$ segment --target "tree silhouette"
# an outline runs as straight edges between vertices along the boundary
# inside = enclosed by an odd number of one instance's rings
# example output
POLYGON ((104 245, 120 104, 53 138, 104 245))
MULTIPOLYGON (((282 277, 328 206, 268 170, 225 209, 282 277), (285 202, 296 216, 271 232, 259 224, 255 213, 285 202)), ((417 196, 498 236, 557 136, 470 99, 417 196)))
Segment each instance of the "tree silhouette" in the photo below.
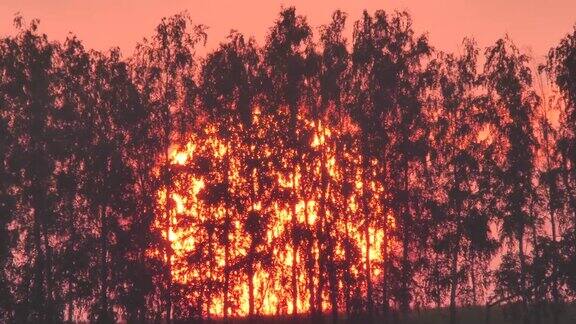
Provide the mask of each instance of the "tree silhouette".
MULTIPOLYGON (((417 191, 410 179, 412 172, 417 172, 418 164, 423 161, 426 151, 426 133, 423 122, 423 92, 427 86, 425 70, 422 65, 424 60, 430 53, 431 49, 425 35, 415 36, 409 15, 404 12, 397 12, 389 16, 383 11, 377 11, 373 18, 365 12, 362 20, 356 23, 353 58, 357 73, 360 74, 360 88, 354 92, 364 94, 357 97, 358 102, 352 114, 363 131, 366 149, 362 154, 364 160, 363 169, 368 170, 371 158, 376 158, 383 170, 380 172, 390 196, 389 207, 397 219, 396 231, 402 244, 402 254, 400 258, 400 286, 397 292, 402 312, 407 314, 410 304, 410 288, 413 268, 411 251, 414 241, 417 207, 417 191)), ((371 313, 372 304, 370 270, 368 270, 368 312, 371 313)), ((369 201, 364 196, 365 216, 369 217, 367 205, 369 201)), ((367 270, 370 269, 369 256, 367 252, 367 270)), ((367 181, 368 173, 362 177, 367 181)), ((367 251, 370 243, 367 238, 367 251)))
POLYGON ((434 51, 426 35, 417 33, 407 12, 365 12, 353 26, 349 45, 346 36, 346 14, 335 10, 329 23, 316 29, 292 7, 282 9, 262 45, 234 30, 217 48, 199 56, 195 50, 206 38, 206 27, 192 24, 187 12, 162 19, 151 38, 142 40, 128 59, 116 47, 104 53, 87 49, 80 39, 72 34, 59 43, 40 32, 37 19, 26 25, 17 15, 14 34, 0 38, 0 322, 17 323, 101 322, 160 322, 231 321, 246 315, 248 321, 270 319, 317 322, 412 322, 436 314, 450 323, 465 322, 467 315, 485 311, 486 320, 496 305, 506 321, 532 323, 569 321, 576 285, 576 149, 576 30, 565 36, 549 53, 538 75, 532 73, 530 59, 506 36, 482 52, 473 40, 465 39, 458 54, 434 51))
MULTIPOLYGON (((543 67, 551 78, 559 91, 559 99, 564 108, 560 120, 560 126, 558 132, 546 123, 547 115, 543 115, 542 126, 542 135, 545 147, 546 164, 542 177, 542 181, 546 187, 548 196, 548 203, 552 233, 551 249, 554 257, 551 261, 553 269, 552 275, 553 281, 553 300, 556 305, 560 302, 559 289, 560 277, 564 277, 573 291, 576 286, 573 274, 575 262, 573 257, 574 233, 576 226, 576 202, 574 198, 574 166, 573 157, 575 136, 573 127, 575 115, 576 85, 574 78, 576 71, 575 63, 576 51, 576 29, 563 38, 558 45, 550 50, 547 57, 547 64, 543 67), (560 226, 564 222, 570 224, 564 228, 560 226), (566 212, 562 212, 562 205, 565 205, 566 212)), ((558 314, 556 309, 554 321, 558 321, 558 314)))
MULTIPOLYGON (((8 266, 11 261, 11 251, 15 246, 14 231, 10 230, 9 225, 15 217, 16 203, 15 197, 13 190, 16 180, 11 168, 11 163, 14 140, 12 137, 10 126, 10 110, 8 110, 11 95, 9 94, 15 82, 5 76, 0 82, 0 160, 1 164, 0 171, 0 207, 0 267, 1 271, 0 276, 0 320, 7 322, 11 317, 14 307, 15 300, 10 290, 9 279, 7 275, 8 270, 8 266)), ((10 56, 4 54, 8 51, 9 40, 1 39, 0 51, 2 59, 0 64, 2 73, 8 64, 3 60, 10 56)))
POLYGON ((92 56, 84 48, 80 40, 73 36, 67 39, 59 53, 60 68, 58 82, 65 91, 62 91, 62 106, 59 111, 66 129, 59 134, 66 157, 61 163, 61 167, 57 175, 55 191, 59 192, 60 235, 65 243, 59 255, 62 264, 59 270, 62 289, 64 291, 63 302, 67 304, 67 321, 72 321, 77 308, 81 307, 82 301, 88 301, 94 288, 91 280, 90 269, 92 265, 90 256, 94 252, 93 237, 85 234, 90 232, 93 218, 85 203, 87 198, 85 188, 86 173, 82 172, 89 145, 89 138, 86 134, 86 123, 92 103, 89 91, 93 77, 92 68, 92 56))
POLYGON ((173 250, 168 238, 171 226, 172 218, 171 214, 174 207, 171 197, 172 173, 170 162, 170 151, 172 143, 177 143, 184 140, 185 135, 190 128, 194 126, 194 117, 195 113, 193 106, 196 94, 196 87, 193 74, 196 63, 194 59, 196 45, 206 38, 203 26, 199 25, 193 26, 189 17, 185 12, 165 19, 156 27, 156 33, 151 40, 145 40, 137 46, 132 62, 133 73, 140 92, 150 106, 152 123, 158 129, 152 133, 157 135, 151 144, 163 153, 163 167, 161 171, 161 183, 167 190, 163 215, 164 221, 164 242, 160 242, 167 261, 164 277, 165 286, 164 299, 166 307, 165 315, 168 322, 171 322, 172 300, 172 271, 171 267, 173 250))
MULTIPOLYGON (((503 201, 500 206, 499 215, 502 220, 502 237, 517 241, 517 258, 510 253, 505 254, 501 268, 503 276, 499 279, 506 281, 507 275, 517 276, 517 287, 512 287, 521 299, 523 321, 528 322, 528 305, 530 297, 527 268, 529 262, 525 245, 526 233, 534 221, 534 216, 529 209, 529 202, 533 189, 532 180, 534 169, 534 133, 531 121, 539 99, 531 88, 532 78, 530 70, 527 66, 528 59, 525 55, 521 54, 509 39, 499 39, 495 45, 486 50, 487 60, 484 67, 484 78, 492 103, 495 130, 501 134, 500 138, 503 142, 500 146, 497 173, 500 178, 500 183, 503 201)), ((507 285, 514 285, 514 282, 506 282, 507 285)))
POLYGON ((482 126, 482 107, 479 102, 477 65, 478 49, 471 40, 463 40, 464 49, 460 56, 441 53, 438 59, 438 84, 440 95, 438 110, 432 114, 438 118, 434 121, 433 139, 431 146, 431 159, 433 177, 430 207, 433 227, 431 236, 433 252, 440 254, 440 262, 448 268, 440 273, 432 273, 435 281, 444 282, 449 291, 450 323, 456 323, 456 308, 461 286, 465 284, 473 268, 477 266, 475 256, 493 252, 496 242, 491 242, 489 225, 490 215, 482 207, 482 198, 488 189, 482 185, 481 160, 480 152, 486 148, 478 139, 482 126))
POLYGON ((301 163, 302 137, 298 130, 298 121, 300 113, 303 83, 307 72, 307 63, 306 46, 311 36, 311 30, 304 17, 296 15, 295 8, 291 7, 281 11, 279 19, 275 23, 268 36, 265 48, 264 59, 272 85, 269 95, 269 105, 287 120, 286 138, 284 142, 289 153, 286 168, 291 184, 291 220, 290 224, 291 254, 291 270, 292 314, 296 315, 298 311, 298 270, 297 255, 299 247, 300 235, 296 212, 296 207, 299 197, 299 189, 296 180, 301 163), (283 111, 285 106, 288 111, 283 111))
MULTIPOLYGON (((342 36, 345 26, 346 14, 340 11, 335 11, 332 16, 332 20, 329 25, 323 26, 321 33, 321 42, 323 49, 320 58, 321 62, 320 75, 320 92, 319 96, 320 104, 318 111, 312 111, 312 118, 317 121, 317 128, 316 132, 320 137, 319 143, 320 159, 320 184, 319 219, 317 223, 317 234, 319 241, 319 262, 325 259, 325 265, 320 264, 319 273, 327 273, 330 290, 330 301, 333 321, 338 322, 338 297, 339 293, 338 280, 338 267, 335 252, 336 254, 337 237, 335 231, 330 230, 336 224, 339 211, 332 206, 328 206, 332 219, 328 220, 326 216, 327 204, 338 184, 330 180, 330 172, 328 164, 329 154, 340 159, 341 149, 336 141, 340 138, 335 130, 343 124, 342 117, 344 110, 345 93, 348 88, 346 81, 349 64, 349 54, 346 48, 346 39, 342 36), (331 129, 335 135, 329 143, 326 128, 331 129), (330 148, 326 148, 326 144, 331 144, 330 148)), ((321 311, 321 298, 317 298, 316 310, 321 311)), ((321 296, 322 292, 320 283, 316 296, 321 296)), ((319 282, 323 276, 319 274, 319 282)))
POLYGON ((99 322, 109 322, 112 316, 109 294, 113 294, 109 286, 120 287, 123 278, 117 277, 116 267, 121 268, 126 256, 123 251, 131 246, 129 228, 126 224, 135 224, 131 217, 136 214, 135 180, 134 171, 131 167, 132 150, 136 147, 135 143, 142 134, 138 131, 139 119, 146 118, 145 108, 140 101, 139 94, 131 80, 126 63, 120 60, 119 53, 114 50, 108 55, 95 55, 93 65, 93 76, 91 104, 87 113, 89 124, 85 134, 89 140, 84 162, 86 173, 83 190, 87 197, 90 213, 95 217, 94 222, 99 230, 97 239, 98 249, 99 295, 94 316, 99 322), (96 151, 96 155, 90 153, 96 151))
POLYGON ((56 126, 53 121, 56 103, 52 90, 55 70, 52 65, 56 46, 48 42, 46 35, 37 33, 38 21, 33 21, 25 28, 21 18, 17 17, 14 21, 19 33, 16 37, 3 39, 3 61, 2 72, 4 81, 3 102, 6 116, 10 125, 14 143, 13 160, 9 163, 13 169, 20 192, 17 204, 23 218, 20 222, 32 234, 27 237, 28 243, 23 251, 29 258, 32 273, 21 273, 32 282, 24 283, 23 290, 31 289, 30 300, 22 299, 15 316, 18 320, 42 321, 49 322, 57 320, 54 299, 53 252, 49 237, 54 231, 55 217, 54 195, 51 186, 56 170, 56 162, 59 158, 54 137, 56 126))
MULTIPOLYGON (((256 249, 262 240, 260 231, 264 230, 265 226, 264 221, 254 207, 258 202, 254 191, 257 184, 251 181, 243 185, 237 183, 232 174, 236 171, 236 163, 257 159, 255 149, 246 157, 242 157, 242 151, 254 145, 249 139, 254 138, 252 133, 253 121, 254 97, 256 93, 258 66, 258 57, 253 41, 246 42, 241 34, 230 34, 228 43, 221 45, 220 49, 209 55, 202 71, 203 106, 207 111, 211 121, 216 122, 217 132, 225 148, 222 166, 220 182, 215 183, 211 193, 206 197, 210 200, 215 195, 223 194, 222 201, 226 216, 224 220, 222 236, 225 245, 224 260, 224 319, 228 316, 229 303, 228 298, 230 286, 230 274, 234 261, 230 260, 231 243, 229 239, 233 227, 232 212, 238 218, 242 212, 247 214, 244 220, 246 226, 245 230, 251 237, 250 249, 247 258, 249 293, 249 316, 254 315, 254 295, 253 280, 256 249), (243 201, 251 201, 251 207, 244 206, 243 201)), ((256 165, 252 164, 248 170, 237 171, 242 175, 253 176, 256 165)), ((238 167, 243 168, 248 165, 238 167)))

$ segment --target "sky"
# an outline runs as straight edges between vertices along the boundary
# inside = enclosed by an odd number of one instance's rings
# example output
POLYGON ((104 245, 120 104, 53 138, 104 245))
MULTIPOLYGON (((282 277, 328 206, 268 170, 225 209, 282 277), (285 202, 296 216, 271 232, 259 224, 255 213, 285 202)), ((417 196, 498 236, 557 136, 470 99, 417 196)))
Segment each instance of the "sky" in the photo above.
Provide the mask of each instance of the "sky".
POLYGON ((298 13, 306 16, 311 26, 317 27, 330 21, 331 13, 337 8, 349 13, 348 32, 350 37, 352 23, 360 17, 364 8, 373 13, 376 9, 393 10, 406 10, 411 13, 416 31, 427 32, 432 44, 438 49, 446 51, 457 51, 464 37, 474 37, 481 47, 488 46, 508 33, 519 48, 533 56, 537 62, 566 34, 573 30, 576 19, 576 0, 397 0, 381 1, 342 0, 322 1, 316 0, 271 1, 228 0, 216 1, 194 0, 110 0, 90 1, 76 0, 0 0, 0 36, 14 34, 13 19, 16 13, 20 13, 27 21, 33 18, 40 19, 40 30, 48 34, 51 39, 62 40, 72 31, 90 48, 103 51, 118 45, 125 55, 130 55, 137 42, 151 35, 160 18, 187 10, 195 23, 203 24, 209 27, 206 50, 215 49, 233 29, 255 38, 258 43, 262 44, 281 7, 295 6, 298 13))

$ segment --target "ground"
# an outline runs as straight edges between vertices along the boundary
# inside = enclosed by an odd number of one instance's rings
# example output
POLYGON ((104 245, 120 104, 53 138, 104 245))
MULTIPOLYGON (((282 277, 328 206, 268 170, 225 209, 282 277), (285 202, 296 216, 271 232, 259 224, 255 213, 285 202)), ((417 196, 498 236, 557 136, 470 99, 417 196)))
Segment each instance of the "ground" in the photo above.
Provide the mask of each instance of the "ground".
MULTIPOLYGON (((513 306, 509 306, 504 308, 498 307, 491 309, 488 313, 484 307, 478 307, 462 308, 458 309, 458 324, 523 324, 516 314, 517 308, 513 306)), ((331 318, 327 317, 320 319, 312 319, 300 317, 296 319, 289 317, 265 317, 267 318, 229 320, 227 323, 232 324, 286 324, 290 323, 313 324, 332 324, 331 318)), ((448 309, 432 310, 413 311, 410 315, 410 319, 406 324, 440 324, 449 323, 448 309)), ((570 305, 565 307, 561 314, 560 320, 558 324, 576 324, 576 305, 570 305)), ((553 324, 551 314, 543 312, 539 321, 532 320, 531 324, 553 324)), ((350 319, 340 318, 337 324, 344 324, 369 323, 368 319, 350 319)), ((383 318, 375 318, 372 323, 386 323, 383 318)), ((216 321, 204 321, 201 323, 224 323, 223 319, 216 321)), ((395 320, 390 320, 388 324, 396 324, 395 320)))

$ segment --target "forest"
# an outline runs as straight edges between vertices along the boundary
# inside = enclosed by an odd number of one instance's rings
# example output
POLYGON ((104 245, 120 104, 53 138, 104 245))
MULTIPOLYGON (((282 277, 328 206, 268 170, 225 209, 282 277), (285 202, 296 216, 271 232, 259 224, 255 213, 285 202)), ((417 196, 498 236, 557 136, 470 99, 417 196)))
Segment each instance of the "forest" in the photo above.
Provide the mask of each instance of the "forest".
POLYGON ((460 315, 468 309, 479 309, 482 323, 492 309, 502 311, 509 323, 565 323, 576 298, 576 24, 538 64, 505 35, 484 49, 468 37, 453 54, 434 48, 426 33, 415 32, 410 14, 400 11, 365 13, 352 23, 344 12, 335 10, 329 24, 314 28, 294 7, 281 8, 262 45, 234 30, 215 50, 203 51, 209 30, 184 12, 165 18, 125 58, 117 47, 104 52, 88 49, 76 35, 57 42, 44 33, 38 21, 15 16, 13 34, 0 37, 0 323, 118 322, 137 323, 224 322, 276 318, 294 322, 409 323, 416 312, 440 311, 446 324, 466 323, 460 315))

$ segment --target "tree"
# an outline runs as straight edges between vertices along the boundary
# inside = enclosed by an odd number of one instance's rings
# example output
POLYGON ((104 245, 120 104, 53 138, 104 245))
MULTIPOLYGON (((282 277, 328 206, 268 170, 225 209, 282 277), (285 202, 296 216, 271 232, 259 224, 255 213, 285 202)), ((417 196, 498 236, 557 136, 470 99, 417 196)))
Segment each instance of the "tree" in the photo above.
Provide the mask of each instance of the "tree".
MULTIPOLYGON (((576 236, 576 202, 574 198, 574 186, 575 172, 574 153, 576 134, 573 126, 576 119, 576 82, 573 78, 576 74, 576 28, 571 33, 567 34, 558 44, 549 51, 546 65, 541 68, 547 72, 558 91, 558 100, 562 106, 558 130, 556 130, 549 125, 545 110, 542 120, 542 137, 546 150, 545 154, 546 159, 545 168, 542 174, 542 182, 546 188, 552 233, 552 242, 551 250, 556 252, 552 260, 553 272, 552 271, 553 300, 556 305, 560 302, 559 288, 563 278, 574 292, 576 286, 573 274, 576 265, 573 248, 576 236), (565 227, 561 227, 562 223, 570 224, 565 227)), ((559 321, 556 308, 554 321, 559 321)), ((545 109, 550 106, 544 105, 545 109)))
MULTIPOLYGON (((339 136, 330 137, 327 132, 339 134, 336 130, 343 125, 342 116, 344 112, 345 93, 348 87, 347 80, 350 55, 346 47, 346 39, 342 36, 345 26, 346 14, 340 11, 334 11, 330 25, 323 26, 321 33, 321 44, 323 48, 320 58, 319 84, 320 88, 319 97, 320 102, 319 108, 312 112, 312 117, 316 122, 317 127, 316 133, 319 138, 320 164, 320 186, 319 219, 317 223, 317 234, 319 241, 319 282, 321 282, 322 272, 327 272, 330 289, 330 298, 333 323, 338 321, 338 267, 335 259, 336 249, 336 231, 331 231, 337 221, 338 210, 328 204, 335 188, 339 185, 331 179, 328 161, 330 157, 340 158, 341 150, 338 144, 339 136), (326 210, 329 209, 332 219, 327 219, 326 210), (330 144, 329 139, 333 139, 335 141, 330 144), (325 259, 325 266, 321 263, 325 259)), ((318 301, 316 308, 321 311, 322 304, 318 301)), ((321 296, 321 288, 320 284, 316 295, 321 296)), ((316 300, 321 301, 321 297, 316 300)))
POLYGON ((292 315, 298 314, 298 270, 297 255, 299 247, 300 227, 298 223, 296 212, 296 206, 300 197, 296 179, 301 168, 300 153, 305 142, 298 129, 302 96, 300 94, 304 85, 304 81, 307 71, 306 46, 310 40, 311 30, 304 17, 296 15, 295 8, 291 7, 281 11, 280 16, 271 30, 268 36, 264 51, 264 60, 271 86, 267 94, 267 105, 274 113, 287 119, 287 127, 283 141, 289 154, 286 163, 286 170, 289 176, 292 191, 290 199, 291 203, 290 242, 292 266, 291 271, 292 315))
POLYGON ((117 302, 109 297, 119 295, 112 292, 121 286, 122 280, 119 273, 114 270, 124 268, 121 264, 128 260, 123 252, 129 247, 130 241, 126 241, 130 226, 138 221, 132 218, 138 214, 134 211, 137 205, 135 191, 136 178, 131 163, 134 156, 130 149, 135 149, 141 135, 138 127, 141 119, 147 118, 145 107, 141 104, 138 92, 130 77, 127 64, 121 60, 118 50, 112 50, 109 56, 95 53, 91 63, 90 101, 85 114, 86 127, 83 134, 87 139, 87 144, 84 148, 83 163, 85 170, 82 191, 86 198, 92 224, 99 230, 95 238, 96 254, 93 260, 98 260, 93 270, 97 268, 98 296, 93 308, 92 317, 99 322, 109 322, 115 317, 112 308, 117 302))
POLYGON ((17 17, 14 22, 18 30, 17 36, 3 39, 2 45, 3 57, 2 71, 3 79, 3 116, 11 127, 11 134, 14 142, 12 159, 10 165, 16 177, 14 181, 18 184, 18 202, 20 231, 29 231, 26 246, 17 247, 27 256, 32 267, 31 275, 25 274, 29 269, 23 269, 22 276, 31 280, 30 296, 26 291, 28 282, 24 281, 22 289, 25 296, 20 296, 18 310, 15 315, 16 321, 41 321, 48 322, 57 321, 57 310, 54 302, 53 251, 50 238, 53 232, 56 219, 53 193, 51 189, 59 156, 53 136, 56 129, 54 118, 56 102, 53 90, 55 74, 53 62, 57 46, 49 42, 46 35, 38 33, 38 20, 33 20, 28 27, 23 27, 22 17, 17 17))
MULTIPOLYGON (((414 36, 410 15, 402 11, 388 16, 384 11, 377 11, 373 18, 365 11, 362 19, 355 24, 353 52, 354 93, 358 94, 351 105, 351 114, 361 130, 362 152, 365 187, 369 183, 372 160, 378 161, 380 182, 390 193, 380 202, 395 215, 397 228, 393 231, 386 230, 387 235, 399 235, 398 239, 402 242, 402 254, 400 258, 401 276, 398 280, 400 286, 397 292, 402 312, 407 313, 410 303, 410 287, 413 273, 411 252, 416 234, 417 191, 411 180, 411 174, 418 170, 419 163, 423 162, 426 150, 427 132, 423 123, 423 95, 427 85, 426 71, 422 65, 432 50, 425 35, 414 36)), ((372 314, 372 292, 370 256, 366 252, 368 314, 372 314)), ((370 251, 370 242, 368 230, 371 219, 368 209, 368 192, 364 190, 363 205, 365 215, 366 251, 370 251)), ((387 214, 381 215, 382 224, 386 225, 387 214)), ((384 309, 388 308, 388 301, 384 299, 384 309)), ((382 286, 387 290, 387 281, 382 286)), ((390 280, 389 275, 384 280, 390 280)), ((387 274, 393 273, 385 270, 387 274)))
POLYGON ((205 28, 200 25, 193 25, 187 13, 182 13, 168 18, 163 18, 161 23, 156 27, 156 33, 151 40, 144 39, 137 47, 131 62, 132 72, 139 91, 148 105, 151 122, 157 128, 151 132, 157 136, 148 144, 154 146, 158 152, 162 152, 161 185, 167 189, 165 204, 162 216, 164 235, 160 247, 164 252, 167 261, 165 272, 163 276, 165 285, 164 289, 165 315, 167 321, 171 322, 172 302, 172 260, 173 250, 169 237, 171 226, 174 203, 171 198, 173 170, 171 170, 171 148, 173 144, 185 142, 187 134, 194 125, 195 117, 194 103, 197 92, 193 74, 196 66, 195 57, 195 46, 206 39, 205 28))
POLYGON ((257 260, 256 249, 262 242, 260 231, 266 228, 264 220, 254 208, 258 203, 254 189, 259 184, 252 182, 243 183, 237 179, 233 179, 233 173, 237 172, 250 178, 254 176, 256 156, 253 140, 254 98, 257 92, 258 55, 253 40, 246 42, 241 34, 234 33, 229 36, 229 42, 221 45, 220 49, 209 55, 202 71, 202 101, 210 120, 216 128, 216 133, 225 149, 220 175, 211 179, 218 179, 214 186, 221 189, 212 192, 216 194, 224 194, 221 202, 225 210, 222 236, 224 244, 224 293, 223 312, 224 318, 228 317, 229 304, 230 274, 232 269, 230 256, 232 248, 230 238, 234 219, 245 213, 246 230, 252 239, 247 257, 249 293, 249 316, 254 315, 254 290, 253 286, 254 264, 257 260), (246 157, 242 156, 247 149, 253 152, 246 157), (247 200, 251 202, 250 209, 244 205, 247 200), (243 162, 250 161, 250 167, 243 162), (244 170, 247 165, 248 170, 244 170))
MULTIPOLYGON (((522 313, 523 321, 528 322, 528 304, 530 300, 530 293, 528 285, 528 260, 525 237, 527 231, 534 222, 534 216, 529 209, 529 200, 533 193, 534 157, 534 145, 535 141, 532 123, 534 111, 540 100, 531 88, 532 82, 531 72, 527 65, 528 57, 520 53, 511 41, 507 38, 498 40, 496 44, 486 49, 486 62, 484 68, 483 80, 490 96, 492 109, 494 130, 498 132, 497 140, 501 141, 500 150, 497 154, 498 167, 496 171, 499 177, 502 193, 502 199, 499 212, 502 222, 502 231, 503 237, 514 241, 517 245, 517 258, 508 253, 501 267, 503 272, 518 271, 518 282, 517 293, 521 300, 523 309, 522 313)), ((511 281, 507 285, 515 285, 511 281)))
MULTIPOLYGON (((435 117, 433 130, 430 157, 432 178, 430 190, 430 207, 433 227, 431 235, 433 252, 440 254, 441 262, 447 266, 439 274, 431 273, 435 278, 430 279, 444 282, 449 291, 449 307, 450 323, 456 323, 457 304, 461 288, 466 282, 477 262, 474 257, 485 253, 490 254, 494 249, 495 242, 491 242, 489 224, 491 216, 488 209, 480 207, 488 188, 483 187, 481 152, 487 148, 478 139, 482 129, 482 107, 478 93, 479 80, 477 72, 477 64, 478 50, 473 41, 465 39, 462 53, 459 57, 451 54, 440 53, 438 59, 438 85, 440 98, 436 109, 431 113, 435 117)), ((439 298, 444 292, 439 292, 439 298)))
MULTIPOLYGON (((13 318, 14 304, 14 297, 10 291, 9 279, 7 275, 8 271, 8 267, 11 262, 11 251, 15 246, 14 232, 10 230, 9 224, 15 219, 16 205, 15 196, 13 192, 15 185, 15 176, 12 172, 10 162, 12 158, 12 148, 14 144, 9 123, 12 118, 7 101, 10 100, 10 95, 11 87, 14 85, 9 78, 2 78, 0 81, 0 177, 3 181, 0 181, 0 288, 0 321, 9 321, 13 318)), ((10 57, 4 53, 9 49, 5 46, 9 44, 9 40, 2 39, 0 42, 0 57, 5 58, 10 57)), ((0 71, 4 71, 4 67, 9 63, 0 58, 0 71)))
POLYGON ((92 290, 95 286, 90 277, 91 262, 90 256, 93 251, 92 236, 88 234, 93 230, 92 215, 86 207, 86 197, 83 193, 83 180, 85 175, 83 171, 84 161, 86 154, 85 148, 89 146, 89 141, 86 135, 86 122, 90 120, 88 112, 90 105, 92 73, 91 56, 85 49, 80 40, 71 35, 61 46, 56 63, 58 70, 57 78, 58 88, 62 89, 58 98, 61 104, 58 110, 58 114, 61 125, 60 130, 55 138, 60 144, 64 157, 60 163, 55 181, 55 189, 58 193, 57 206, 59 216, 58 229, 59 240, 63 243, 57 254, 56 268, 57 280, 60 286, 58 290, 63 292, 62 303, 66 305, 66 319, 72 323, 77 309, 91 302, 92 290))

